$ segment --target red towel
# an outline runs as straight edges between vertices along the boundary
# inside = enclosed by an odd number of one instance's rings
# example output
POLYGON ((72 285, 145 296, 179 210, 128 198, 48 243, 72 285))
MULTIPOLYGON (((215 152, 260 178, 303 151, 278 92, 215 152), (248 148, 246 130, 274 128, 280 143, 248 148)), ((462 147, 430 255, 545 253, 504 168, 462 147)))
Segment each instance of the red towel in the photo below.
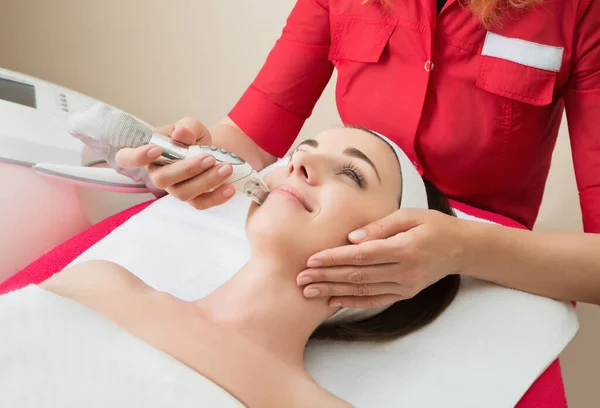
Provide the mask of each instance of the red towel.
POLYGON ((77 257, 120 225, 152 203, 152 200, 133 207, 106 219, 100 222, 58 246, 42 256, 30 264, 21 271, 9 278, 4 282, 0 284, 0 295, 23 287, 29 284, 39 284, 64 268, 77 257))
MULTIPOLYGON (((72 261, 94 244, 103 238, 120 225, 152 203, 150 200, 106 219, 67 241, 44 255, 29 265, 17 274, 0 284, 0 295, 33 283, 37 284, 42 282, 64 268, 72 261)), ((515 408, 566 408, 567 404, 560 365, 557 359, 548 368, 533 384, 515 408)), ((460 211, 478 218, 485 219, 507 226, 524 229, 525 227, 507 218, 472 208, 457 202, 451 202, 452 206, 460 211)))

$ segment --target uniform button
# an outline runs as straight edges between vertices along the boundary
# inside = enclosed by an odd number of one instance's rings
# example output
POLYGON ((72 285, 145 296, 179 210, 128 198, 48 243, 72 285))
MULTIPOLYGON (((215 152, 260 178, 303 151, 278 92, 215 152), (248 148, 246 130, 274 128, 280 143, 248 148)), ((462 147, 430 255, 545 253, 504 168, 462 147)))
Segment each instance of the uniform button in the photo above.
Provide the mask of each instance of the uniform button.
POLYGON ((228 153, 227 150, 223 149, 222 147, 220 150, 221 153, 226 154, 228 153))
POLYGON ((211 146, 209 147, 211 151, 215 151, 219 149, 218 148, 214 146, 211 146))
POLYGON ((428 60, 427 62, 426 60, 424 67, 425 71, 430 72, 434 70, 434 63, 432 61, 428 60))

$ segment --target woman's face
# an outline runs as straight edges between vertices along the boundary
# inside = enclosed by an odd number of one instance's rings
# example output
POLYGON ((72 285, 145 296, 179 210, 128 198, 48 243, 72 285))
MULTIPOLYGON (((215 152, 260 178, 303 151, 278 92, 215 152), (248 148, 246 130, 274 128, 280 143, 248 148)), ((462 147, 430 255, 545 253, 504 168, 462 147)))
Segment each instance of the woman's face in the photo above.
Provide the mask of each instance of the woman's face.
POLYGON ((321 133, 313 139, 306 141, 295 150, 288 165, 272 169, 264 179, 271 192, 262 206, 252 205, 248 214, 247 233, 251 250, 271 254, 275 251, 287 257, 305 258, 324 249, 347 244, 347 236, 352 231, 389 214, 398 209, 401 189, 401 176, 397 158, 387 143, 368 132, 350 128, 335 128, 321 133))

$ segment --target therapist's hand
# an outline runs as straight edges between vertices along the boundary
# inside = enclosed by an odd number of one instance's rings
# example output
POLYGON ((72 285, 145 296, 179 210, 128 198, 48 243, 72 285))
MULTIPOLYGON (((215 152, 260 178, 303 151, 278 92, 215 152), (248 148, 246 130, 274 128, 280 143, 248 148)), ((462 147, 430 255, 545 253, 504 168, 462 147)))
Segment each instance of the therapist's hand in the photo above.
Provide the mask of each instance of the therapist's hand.
POLYGON ((297 285, 302 286, 305 297, 331 297, 329 305, 351 308, 360 308, 385 307, 397 301, 411 298, 427 287, 448 275, 459 274, 465 267, 468 242, 466 233, 468 221, 458 219, 433 210, 401 209, 384 218, 350 234, 348 239, 354 244, 323 251, 314 255, 308 260, 307 269, 297 276, 297 285))
MULTIPOLYGON (((164 166, 152 164, 161 154, 161 150, 158 146, 148 145, 137 148, 126 148, 119 150, 116 156, 117 164, 121 167, 146 167, 151 180, 155 186, 166 191, 180 200, 189 204, 197 209, 207 209, 221 204, 229 200, 235 193, 234 187, 229 185, 223 185, 211 192, 211 190, 228 178, 232 172, 231 165, 223 163, 216 166, 214 157, 210 155, 201 155, 164 166)), ((186 145, 200 144, 205 145, 212 145, 210 130, 197 120, 192 118, 182 118, 177 123, 153 129, 156 133, 160 133, 186 145)))

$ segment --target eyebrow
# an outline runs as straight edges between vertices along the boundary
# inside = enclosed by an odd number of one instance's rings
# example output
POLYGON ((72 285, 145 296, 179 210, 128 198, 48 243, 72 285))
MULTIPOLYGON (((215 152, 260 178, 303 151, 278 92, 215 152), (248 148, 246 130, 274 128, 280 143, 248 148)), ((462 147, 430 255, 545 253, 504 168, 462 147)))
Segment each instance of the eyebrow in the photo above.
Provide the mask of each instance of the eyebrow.
MULTIPOLYGON (((360 150, 353 147, 349 147, 344 150, 343 154, 352 157, 362 160, 371 166, 375 172, 379 181, 381 182, 381 178, 377 168, 371 159, 367 156, 360 150)), ((315 139, 307 139, 297 146, 307 145, 314 148, 318 148, 319 144, 315 139)))
POLYGON ((307 145, 310 146, 314 148, 317 148, 319 145, 318 141, 317 141, 314 139, 309 139, 305 140, 297 146, 307 145))
POLYGON ((353 147, 349 147, 345 149, 343 153, 348 156, 354 157, 358 159, 362 160, 369 164, 372 167, 376 174, 379 181, 381 182, 381 179, 378 171, 375 165, 368 156, 367 156, 361 151, 353 147))

